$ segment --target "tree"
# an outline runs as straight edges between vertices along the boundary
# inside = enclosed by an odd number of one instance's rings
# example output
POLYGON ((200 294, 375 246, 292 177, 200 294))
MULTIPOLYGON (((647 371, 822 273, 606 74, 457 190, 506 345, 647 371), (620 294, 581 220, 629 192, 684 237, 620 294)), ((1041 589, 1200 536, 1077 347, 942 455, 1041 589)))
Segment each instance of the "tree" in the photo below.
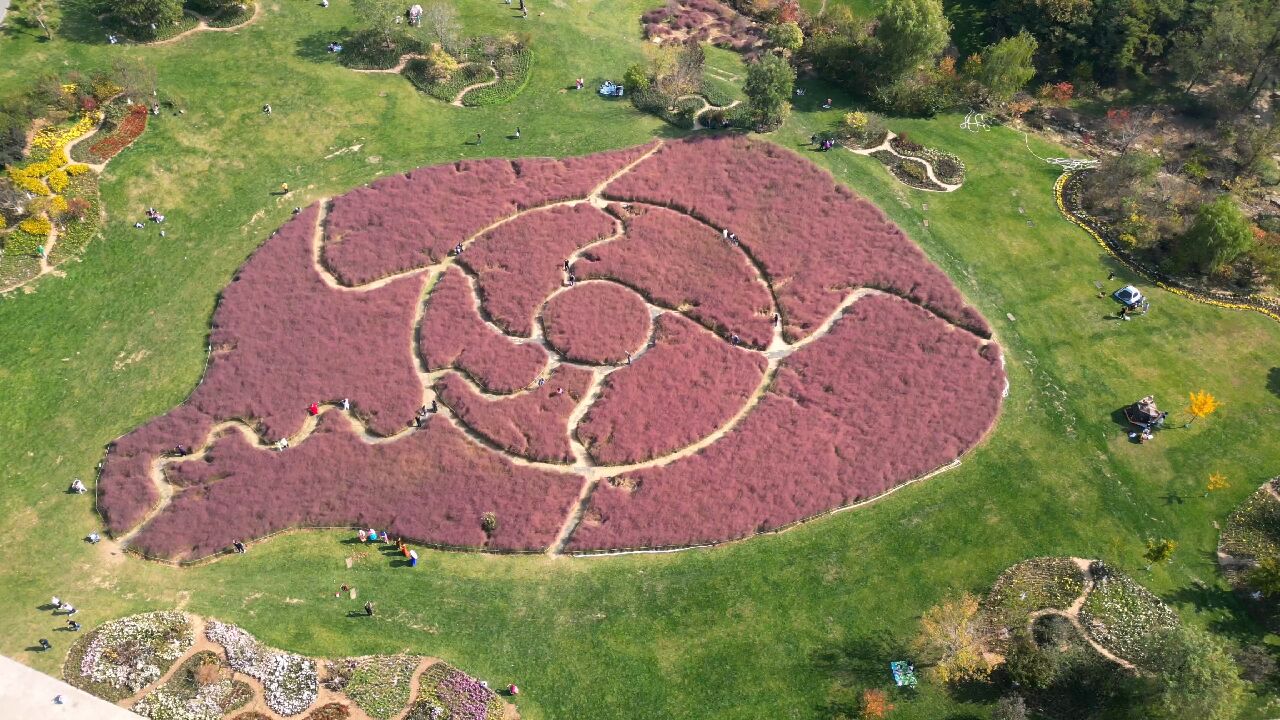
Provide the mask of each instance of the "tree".
POLYGON ((137 61, 119 55, 113 62, 113 71, 124 94, 127 102, 132 103, 134 98, 142 98, 150 96, 157 90, 157 82, 155 70, 137 61))
POLYGON ((863 692, 861 700, 861 709, 859 715, 860 720, 882 720, 896 707, 888 701, 888 698, 884 691, 877 689, 868 689, 863 692))
POLYGON ((793 21, 776 24, 769 27, 766 34, 771 44, 779 48, 788 56, 800 50, 804 41, 804 34, 798 23, 793 21))
POLYGON ((748 66, 744 88, 744 92, 748 99, 748 110, 754 123, 770 128, 780 125, 786 116, 795 81, 795 71, 785 60, 774 55, 766 55, 748 66))
POLYGON ((462 26, 458 18, 458 12, 450 3, 437 0, 424 6, 421 22, 422 26, 429 37, 451 55, 455 55, 461 50, 462 26))
POLYGON ((878 24, 875 35, 880 45, 880 62, 888 82, 914 69, 921 64, 930 60, 948 45, 951 25, 943 13, 941 0, 886 0, 878 18, 878 24))
POLYGON ((1017 695, 1011 695, 1000 698, 997 702, 992 713, 992 720, 1027 720, 1028 715, 1025 702, 1021 696, 1017 695))
POLYGON ((1033 60, 1038 44, 1034 37, 1024 30, 1015 36, 1003 39, 997 43, 986 48, 976 73, 976 79, 983 88, 989 102, 1002 104, 1010 100, 1018 91, 1022 90, 1035 74, 1033 60))
POLYGON ((1206 496, 1212 492, 1228 488, 1229 484, 1225 476, 1220 473, 1215 472, 1210 475, 1206 484, 1206 496))
POLYGON ((1269 555, 1258 560, 1254 567, 1247 572, 1245 579, 1247 585, 1261 592, 1268 597, 1273 597, 1280 594, 1280 556, 1274 555, 1269 555))
POLYGON ((1252 248, 1254 240, 1250 222, 1231 198, 1225 194, 1213 201, 1202 205, 1192 226, 1178 241, 1174 249, 1174 259, 1180 267, 1204 274, 1214 274, 1219 273, 1252 248))
POLYGON ((1244 686, 1235 663, 1220 640, 1199 629, 1178 626, 1156 633, 1149 644, 1149 666, 1154 672, 1153 684, 1155 692, 1149 710, 1155 718, 1196 718, 1200 720, 1228 720, 1235 717, 1243 701, 1244 686))
POLYGON ((915 642, 915 649, 925 661, 933 663, 933 672, 941 682, 948 682, 987 678, 993 667, 985 657, 988 629, 981 619, 978 598, 966 593, 956 599, 945 601, 931 608, 922 615, 920 633, 915 642))
POLYGON ((1147 548, 1143 556, 1146 559, 1153 565, 1171 560, 1177 548, 1177 542, 1171 539, 1163 538, 1161 539, 1150 539, 1147 543, 1147 548))
POLYGON ((170 25, 180 20, 182 16, 182 3, 178 0, 107 0, 105 6, 108 11, 125 21, 135 26, 142 27, 170 25))
POLYGON ((1206 391, 1202 390, 1190 393, 1189 400, 1188 411, 1191 416, 1191 418, 1186 425, 1190 425, 1194 420, 1206 418, 1218 409, 1220 405, 1214 396, 1206 391))
POLYGON ((403 11, 403 4, 398 0, 352 0, 352 8, 355 15, 366 28, 373 32, 377 40, 381 42, 384 48, 391 48, 395 46, 397 37, 401 34, 402 30, 398 22, 403 11))
POLYGON ((41 28, 45 32, 47 41, 54 39, 54 32, 59 28, 59 16, 50 13, 47 4, 45 0, 37 0, 31 10, 31 14, 32 18, 41 28))
POLYGON ((1251 24, 1239 2, 1215 3, 1210 9, 1203 27, 1176 31, 1172 36, 1166 59, 1169 67, 1185 85, 1182 92, 1189 93, 1197 83, 1213 81, 1239 63, 1247 53, 1247 43, 1252 31, 1251 24))
POLYGON ((1017 632, 1010 644, 1005 659, 1005 668, 1012 680, 1021 686, 1036 690, 1048 689, 1057 679, 1059 672, 1059 664, 1056 654, 1043 650, 1025 629, 1017 632))

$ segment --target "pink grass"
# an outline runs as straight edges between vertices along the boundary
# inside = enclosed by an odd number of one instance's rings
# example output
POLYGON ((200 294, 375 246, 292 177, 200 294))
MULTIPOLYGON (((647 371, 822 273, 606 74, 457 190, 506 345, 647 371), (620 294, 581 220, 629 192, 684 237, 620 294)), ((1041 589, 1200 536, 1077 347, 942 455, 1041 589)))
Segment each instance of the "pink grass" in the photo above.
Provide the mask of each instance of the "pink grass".
POLYGON ((546 304, 542 318, 545 336, 550 345, 571 361, 595 364, 617 364, 625 361, 629 355, 639 351, 649 338, 651 324, 648 308, 641 297, 629 289, 609 282, 589 282, 576 285, 555 296, 546 304))

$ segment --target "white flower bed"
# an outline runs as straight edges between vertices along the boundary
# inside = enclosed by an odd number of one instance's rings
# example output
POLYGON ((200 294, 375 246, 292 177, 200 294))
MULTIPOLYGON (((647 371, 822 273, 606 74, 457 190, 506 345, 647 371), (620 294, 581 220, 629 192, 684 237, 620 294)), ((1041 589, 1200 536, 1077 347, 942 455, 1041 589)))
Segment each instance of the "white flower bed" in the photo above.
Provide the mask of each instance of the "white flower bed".
POLYGON ((1111 569, 1100 563, 1094 563, 1092 569, 1095 579, 1095 586, 1080 612, 1080 619, 1097 642, 1121 657, 1140 664, 1146 658, 1148 637, 1155 631, 1175 626, 1178 622, 1177 614, 1153 594, 1127 575, 1111 569))
POLYGON ((186 698, 166 688, 157 691, 140 700, 131 710, 135 713, 154 720, 220 720, 225 713, 222 707, 225 697, 233 691, 232 680, 225 680, 202 687, 193 698, 186 698))
POLYGON ((169 667, 191 647, 194 639, 191 627, 183 613, 174 611, 161 611, 126 617, 106 623, 93 631, 81 656, 78 667, 68 668, 69 672, 78 671, 81 680, 91 684, 90 690, 111 700, 127 697, 160 678, 169 667))
POLYGON ((312 659, 293 654, 276 651, 264 646, 248 633, 234 625, 211 620, 207 623, 206 634, 209 639, 222 645, 232 668, 259 680, 265 688, 264 700, 273 711, 286 716, 298 714, 305 710, 316 700, 318 693, 318 680, 316 664, 312 659))

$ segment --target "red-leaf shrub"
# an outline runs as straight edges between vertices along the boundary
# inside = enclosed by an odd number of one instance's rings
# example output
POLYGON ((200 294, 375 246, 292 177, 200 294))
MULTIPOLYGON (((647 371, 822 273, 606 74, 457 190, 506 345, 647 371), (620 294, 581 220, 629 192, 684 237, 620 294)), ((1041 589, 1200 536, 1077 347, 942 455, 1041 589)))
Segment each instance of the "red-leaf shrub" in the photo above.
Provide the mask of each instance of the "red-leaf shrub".
POLYGON ((767 362, 761 354, 736 348, 680 315, 665 313, 656 320, 655 345, 629 365, 607 376, 599 397, 577 428, 578 438, 598 462, 610 465, 630 463, 657 457, 698 441, 722 425, 745 405, 759 385, 767 362))
POLYGON ((687 315, 726 337, 736 334, 746 343, 757 348, 767 348, 773 337, 773 303, 768 289, 745 255, 715 230, 683 214, 661 207, 634 205, 626 210, 616 209, 624 218, 625 236, 589 249, 573 267, 578 278, 609 278, 636 289, 654 303, 669 308, 687 308, 687 315))
POLYGON ((872 204, 858 197, 818 167, 777 146, 740 137, 700 137, 669 144, 604 189, 608 198, 670 206, 737 233, 743 246, 762 266, 781 303, 785 334, 789 339, 805 337, 819 326, 851 288, 870 287, 900 295, 925 306, 949 320, 987 337, 991 333, 984 319, 966 303, 947 277, 872 204))
POLYGON ((544 548, 552 542, 582 483, 577 476, 520 466, 472 443, 442 416, 432 416, 424 427, 390 443, 365 443, 345 415, 327 411, 312 436, 281 453, 250 445, 238 431, 221 436, 209 451, 210 461, 196 460, 174 464, 169 471, 187 487, 137 535, 134 545, 149 555, 175 559, 196 559, 225 549, 235 540, 257 538, 292 526, 367 526, 408 538, 437 544, 507 550, 544 548), (486 512, 495 512, 499 522, 488 543, 480 522, 486 512))
POLYGON ((570 361, 594 364, 617 364, 625 361, 630 353, 634 353, 644 346, 649 337, 651 324, 648 308, 641 297, 631 290, 609 282, 589 282, 577 285, 558 294, 548 301, 543 312, 542 322, 547 343, 570 361))
POLYGON ((569 462, 573 460, 569 439, 568 419, 589 388, 593 377, 591 370, 568 365, 559 365, 551 372, 544 385, 510 397, 490 398, 479 393, 457 373, 448 373, 434 385, 440 401, 449 407, 461 421, 475 432, 507 451, 527 459, 554 462, 569 462))
POLYGON ((145 131, 148 118, 148 111, 145 105, 138 104, 129 106, 129 112, 111 133, 90 145, 88 151, 94 161, 103 163, 113 157, 129 145, 145 131))
POLYGON ((854 304, 828 334, 784 360, 773 383, 757 407, 726 436, 694 456, 623 476, 615 485, 603 484, 594 491, 583 523, 574 531, 569 548, 577 550, 647 546, 675 546, 730 539, 772 529, 863 498, 873 496, 951 461, 978 442, 997 416, 1004 379, 998 347, 956 330, 930 313, 893 296, 867 296, 854 304))
POLYGON ((566 159, 487 159, 421 168, 404 175, 386 177, 334 199, 326 223, 326 242, 323 249, 323 261, 345 285, 356 285, 436 262, 457 245, 498 220, 522 210, 560 200, 582 198, 617 171, 649 150, 650 145, 566 159))
POLYGON ((509 393, 531 385, 546 364, 547 354, 541 345, 535 343, 517 344, 484 322, 476 306, 476 300, 467 277, 458 268, 450 268, 439 279, 429 295, 419 331, 420 352, 428 370, 435 370, 452 367, 464 372, 488 392, 509 393))
POLYGON ((526 337, 531 336, 535 314, 550 293, 563 283, 564 274, 563 263, 580 247, 610 236, 615 230, 615 221, 589 203, 570 206, 557 206, 523 215, 477 238, 459 257, 459 261, 475 275, 482 307, 494 323, 508 332, 526 337))

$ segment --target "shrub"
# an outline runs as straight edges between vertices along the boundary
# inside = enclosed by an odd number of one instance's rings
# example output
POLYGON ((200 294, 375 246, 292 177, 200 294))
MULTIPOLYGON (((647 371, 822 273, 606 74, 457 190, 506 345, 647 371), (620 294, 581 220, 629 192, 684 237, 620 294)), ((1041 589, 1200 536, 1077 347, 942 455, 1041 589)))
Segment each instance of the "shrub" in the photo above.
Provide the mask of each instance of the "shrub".
POLYGON ((30 217, 20 222, 18 227, 24 232, 38 236, 47 237, 52 230, 52 222, 46 217, 40 217, 30 217))
POLYGON ((631 290, 611 283, 591 282, 578 285, 556 295, 546 302, 542 316, 544 335, 549 345, 567 360, 591 364, 619 364, 643 347, 648 339, 651 325, 648 308, 641 297, 631 290))

